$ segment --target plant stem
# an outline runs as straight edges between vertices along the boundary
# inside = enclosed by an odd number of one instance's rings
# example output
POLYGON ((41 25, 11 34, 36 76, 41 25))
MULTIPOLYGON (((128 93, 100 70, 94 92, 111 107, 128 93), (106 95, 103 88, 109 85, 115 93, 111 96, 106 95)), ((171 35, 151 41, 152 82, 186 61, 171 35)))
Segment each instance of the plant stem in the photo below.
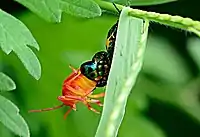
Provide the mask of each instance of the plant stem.
MULTIPOLYGON (((174 27, 185 30, 189 31, 194 33, 200 37, 200 23, 199 21, 195 21, 189 18, 184 18, 180 16, 174 16, 167 14, 162 14, 154 12, 149 12, 141 10, 135 9, 130 9, 129 14, 131 16, 135 17, 152 21, 161 24, 169 26, 174 27)), ((95 0, 98 5, 103 9, 115 12, 117 12, 117 11, 113 5, 112 3, 99 0, 95 0)), ((116 4, 117 8, 120 10, 121 10, 125 7, 122 5, 116 4)))

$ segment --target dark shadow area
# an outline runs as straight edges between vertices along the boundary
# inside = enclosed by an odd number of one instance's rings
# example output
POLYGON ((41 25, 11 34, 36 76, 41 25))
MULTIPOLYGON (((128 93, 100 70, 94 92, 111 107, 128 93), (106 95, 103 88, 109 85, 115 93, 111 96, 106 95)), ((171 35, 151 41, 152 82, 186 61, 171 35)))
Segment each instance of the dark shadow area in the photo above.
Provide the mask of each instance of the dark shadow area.
POLYGON ((149 100, 150 104, 148 109, 145 113, 145 115, 149 117, 162 128, 168 137, 199 137, 200 135, 200 124, 196 122, 188 115, 174 106, 167 104, 161 102, 155 99, 151 99, 149 100))
POLYGON ((0 3, 0 9, 1 9, 11 14, 18 12, 19 13, 20 12, 24 12, 22 11, 26 10, 26 8, 20 4, 12 0, 1 0, 0 3))

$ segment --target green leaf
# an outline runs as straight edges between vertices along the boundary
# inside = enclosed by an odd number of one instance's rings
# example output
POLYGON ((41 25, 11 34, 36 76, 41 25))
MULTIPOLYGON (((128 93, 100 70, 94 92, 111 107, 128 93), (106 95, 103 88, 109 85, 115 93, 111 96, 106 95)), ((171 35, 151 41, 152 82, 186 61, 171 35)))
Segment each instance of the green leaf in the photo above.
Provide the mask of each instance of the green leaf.
POLYGON ((3 91, 8 91, 16 89, 16 86, 14 82, 11 78, 4 74, 5 73, 0 72, 0 92, 3 91))
POLYGON ((30 135, 28 127, 25 121, 21 115, 19 113, 19 109, 9 100, 0 95, 0 122, 2 123, 9 129, 14 133, 17 135, 24 137, 29 137, 30 135))
POLYGON ((59 0, 14 0, 16 1, 23 5, 39 16, 48 21, 55 22, 60 22, 61 20, 61 14, 62 12, 59 6, 59 0))
POLYGON ((128 15, 129 8, 127 7, 122 10, 122 12, 120 16, 115 48, 113 60, 108 80, 108 84, 106 90, 106 95, 104 101, 104 106, 102 116, 96 133, 96 137, 113 137, 117 136, 117 133, 125 113, 125 109, 128 97, 132 88, 135 83, 137 76, 141 69, 145 49, 148 30, 148 20, 144 24, 142 19, 135 18, 128 15))
POLYGON ((107 1, 112 2, 125 5, 137 6, 148 5, 154 5, 166 3, 175 1, 177 0, 104 0, 107 1))
POLYGON ((62 10, 71 15, 76 16, 90 18, 98 16, 101 16, 101 10, 99 6, 92 0, 61 0, 61 6, 62 10))
POLYGON ((28 29, 22 22, 10 15, 0 9, 0 46, 5 53, 8 54, 12 51, 14 51, 20 59, 28 71, 34 78, 38 80, 40 78, 41 74, 41 67, 39 61, 34 53, 27 45, 31 46, 39 50, 39 47, 37 43, 28 29))
POLYGON ((15 0, 31 10, 31 11, 35 13, 39 16, 43 18, 48 21, 53 22, 60 22, 61 20, 62 11, 63 11, 71 15, 82 17, 90 18, 98 16, 102 15, 101 14, 101 10, 99 6, 92 0, 15 0))

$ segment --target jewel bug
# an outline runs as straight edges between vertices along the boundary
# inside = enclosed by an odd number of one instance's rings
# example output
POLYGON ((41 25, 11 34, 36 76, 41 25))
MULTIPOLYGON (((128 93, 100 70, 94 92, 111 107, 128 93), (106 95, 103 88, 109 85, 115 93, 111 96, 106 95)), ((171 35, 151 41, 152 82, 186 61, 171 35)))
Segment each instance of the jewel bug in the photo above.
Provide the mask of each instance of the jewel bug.
POLYGON ((70 66, 73 72, 66 78, 63 84, 62 91, 62 96, 58 96, 58 100, 59 100, 64 103, 61 104, 61 105, 50 108, 41 109, 37 110, 31 110, 28 112, 38 112, 54 110, 60 108, 64 106, 68 106, 71 108, 65 113, 64 117, 65 119, 71 110, 76 110, 76 103, 81 102, 88 107, 88 109, 96 113, 100 112, 91 107, 91 103, 94 103, 100 106, 104 106, 102 104, 98 98, 105 97, 105 92, 93 95, 93 91, 94 91, 96 87, 102 87, 106 85, 109 72, 111 63, 110 59, 109 61, 108 53, 104 51, 101 51, 96 53, 93 57, 91 61, 88 61, 84 63, 79 67, 81 68, 77 70, 70 66))
POLYGON ((99 51, 101 52, 97 52, 93 57, 91 61, 86 62, 81 65, 80 69, 82 74, 86 76, 88 78, 97 82, 96 87, 102 87, 106 86, 107 82, 107 80, 109 73, 111 65, 111 61, 109 57, 108 58, 108 53, 104 51, 99 51))
MULTIPOLYGON (((66 113, 65 112, 64 118, 68 117, 67 116, 71 111, 72 110, 76 110, 76 104, 80 102, 81 102, 88 107, 88 109, 96 113, 101 113, 90 106, 92 103, 96 104, 99 106, 103 106, 99 99, 97 98, 105 97, 105 92, 93 95, 93 91, 94 91, 96 87, 101 87, 106 86, 109 73, 111 65, 114 49, 116 37, 118 24, 118 20, 111 28, 108 33, 106 43, 106 48, 107 52, 103 51, 97 52, 93 57, 91 61, 86 62, 81 65, 80 69, 77 69, 77 70, 70 66, 73 72, 66 78, 63 84, 62 91, 62 96, 58 96, 58 100, 62 102, 62 104, 61 105, 49 108, 35 110, 31 110, 28 112, 39 112, 55 110, 64 106, 68 106, 70 107, 66 113)), ((118 11, 120 14, 120 12, 114 3, 113 4, 118 11)))
MULTIPOLYGON (((93 56, 92 61, 90 61, 86 62, 81 65, 81 69, 80 69, 83 74, 88 78, 97 82, 97 87, 103 87, 107 85, 107 81, 111 65, 112 61, 113 54, 115 45, 116 38, 118 26, 118 20, 111 28, 108 32, 106 42, 106 47, 107 53, 106 51, 102 51, 98 52, 93 56)), ((117 10, 120 15, 120 12, 116 5, 113 3, 114 6, 117 10)))
POLYGON ((94 95, 92 94, 96 87, 97 83, 98 82, 89 79, 81 73, 80 69, 77 69, 77 70, 70 66, 73 72, 66 78, 63 84, 62 91, 62 96, 58 96, 58 100, 62 102, 62 104, 61 105, 50 108, 41 109, 37 110, 31 110, 28 112, 38 112, 54 110, 60 108, 64 106, 68 106, 70 107, 66 113, 65 113, 64 117, 65 119, 71 110, 76 110, 76 104, 80 102, 87 106, 89 110, 90 110, 96 113, 101 113, 90 106, 92 105, 90 104, 96 104, 99 106, 103 106, 99 99, 97 98, 104 97, 105 93, 104 92, 102 93, 96 94, 94 95))

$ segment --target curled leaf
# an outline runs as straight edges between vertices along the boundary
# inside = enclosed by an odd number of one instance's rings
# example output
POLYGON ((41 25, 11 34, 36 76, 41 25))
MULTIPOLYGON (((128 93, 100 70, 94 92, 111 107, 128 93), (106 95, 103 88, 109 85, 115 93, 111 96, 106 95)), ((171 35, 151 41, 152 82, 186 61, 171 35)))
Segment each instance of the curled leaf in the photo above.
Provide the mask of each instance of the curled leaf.
POLYGON ((119 19, 119 22, 117 34, 114 54, 111 68, 108 80, 108 84, 106 90, 106 94, 104 102, 104 106, 102 116, 95 137, 116 137, 121 123, 123 119, 125 113, 125 109, 128 97, 132 88, 136 81, 138 73, 140 72, 143 61, 144 52, 146 47, 146 42, 148 30, 148 20, 144 24, 142 19, 135 18, 128 15, 129 7, 123 9, 119 19))

